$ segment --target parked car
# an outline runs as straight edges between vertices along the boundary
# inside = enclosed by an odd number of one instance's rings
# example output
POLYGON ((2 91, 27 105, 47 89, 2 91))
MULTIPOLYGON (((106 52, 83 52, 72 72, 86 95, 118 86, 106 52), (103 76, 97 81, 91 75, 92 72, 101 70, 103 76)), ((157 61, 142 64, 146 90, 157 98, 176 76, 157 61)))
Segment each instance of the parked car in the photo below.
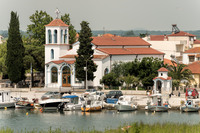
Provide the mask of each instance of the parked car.
POLYGON ((187 96, 185 97, 192 98, 199 98, 199 94, 197 90, 198 89, 192 88, 187 88, 186 91, 185 95, 187 96))
POLYGON ((46 92, 44 95, 43 94, 41 98, 42 100, 54 98, 60 98, 60 93, 56 91, 50 91, 46 92))
POLYGON ((121 91, 110 91, 108 92, 110 93, 106 94, 106 98, 117 98, 117 100, 120 96, 124 96, 123 95, 121 91))

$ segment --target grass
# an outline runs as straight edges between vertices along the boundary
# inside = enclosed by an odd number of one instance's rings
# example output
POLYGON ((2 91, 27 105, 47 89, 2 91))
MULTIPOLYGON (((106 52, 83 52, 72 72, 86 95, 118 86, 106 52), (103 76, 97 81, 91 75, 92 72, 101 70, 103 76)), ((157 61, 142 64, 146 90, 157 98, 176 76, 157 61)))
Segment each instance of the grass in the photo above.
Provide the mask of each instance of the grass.
POLYGON ((171 123, 159 124, 155 124, 149 125, 151 124, 136 123, 132 123, 134 124, 126 126, 128 125, 121 127, 116 128, 118 129, 105 129, 105 131, 99 131, 95 130, 87 131, 77 131, 79 132, 73 131, 64 131, 60 129, 58 129, 52 130, 51 128, 47 131, 39 131, 35 130, 31 131, 24 130, 24 131, 17 132, 9 128, 4 128, 0 129, 0 133, 199 133, 200 131, 200 124, 193 125, 185 124, 175 124, 171 123))

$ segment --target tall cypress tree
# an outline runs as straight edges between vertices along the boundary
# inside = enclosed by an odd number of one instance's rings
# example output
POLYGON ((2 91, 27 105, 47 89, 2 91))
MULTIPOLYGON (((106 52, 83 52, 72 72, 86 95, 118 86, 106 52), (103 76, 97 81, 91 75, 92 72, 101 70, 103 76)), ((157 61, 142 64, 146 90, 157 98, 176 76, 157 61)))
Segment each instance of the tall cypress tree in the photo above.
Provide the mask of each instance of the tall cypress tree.
POLYGON ((8 71, 8 76, 12 83, 17 83, 22 80, 25 79, 25 72, 23 64, 24 51, 25 51, 23 44, 22 39, 19 28, 19 18, 16 13, 12 11, 11 13, 11 17, 8 30, 7 50, 6 63, 8 71))
POLYGON ((86 68, 86 62, 87 64, 87 79, 89 80, 93 80, 95 77, 93 73, 94 72, 97 70, 97 65, 95 65, 92 59, 93 59, 93 55, 94 51, 92 48, 92 43, 91 45, 92 38, 92 34, 91 30, 89 26, 89 23, 85 21, 82 21, 81 26, 81 30, 79 35, 79 39, 80 45, 78 51, 77 50, 78 56, 76 58, 75 66, 76 74, 76 78, 80 81, 85 81, 86 77, 86 73, 84 69, 85 66, 86 68))

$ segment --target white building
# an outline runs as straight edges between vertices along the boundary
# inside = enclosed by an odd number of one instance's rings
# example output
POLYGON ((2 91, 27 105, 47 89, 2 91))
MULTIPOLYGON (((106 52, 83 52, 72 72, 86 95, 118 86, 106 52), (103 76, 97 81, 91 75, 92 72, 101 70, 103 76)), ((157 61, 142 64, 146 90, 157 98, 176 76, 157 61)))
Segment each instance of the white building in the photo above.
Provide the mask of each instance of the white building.
MULTIPOLYGON (((46 25, 46 33, 45 56, 45 87, 52 87, 56 88, 63 87, 78 86, 82 87, 84 84, 76 79, 75 74, 75 69, 74 65, 75 61, 75 56, 77 56, 77 51, 79 48, 79 42, 72 44, 72 49, 70 49, 68 29, 68 25, 66 25, 63 21, 59 19, 54 19, 50 24, 46 25)), ((93 81, 89 81, 88 86, 101 86, 100 81, 105 74, 110 72, 112 68, 112 63, 121 61, 124 62, 134 61, 136 59, 134 58, 141 59, 144 57, 151 57, 164 59, 164 53, 158 51, 150 47, 150 44, 139 37, 131 37, 109 36, 104 36, 100 37, 93 37, 92 46, 94 50, 94 59, 93 57, 94 62, 97 66, 97 71, 94 73, 95 77, 93 81)))
POLYGON ((188 64, 192 63, 196 61, 200 61, 200 47, 197 47, 190 49, 184 52, 183 55, 183 64, 188 64))

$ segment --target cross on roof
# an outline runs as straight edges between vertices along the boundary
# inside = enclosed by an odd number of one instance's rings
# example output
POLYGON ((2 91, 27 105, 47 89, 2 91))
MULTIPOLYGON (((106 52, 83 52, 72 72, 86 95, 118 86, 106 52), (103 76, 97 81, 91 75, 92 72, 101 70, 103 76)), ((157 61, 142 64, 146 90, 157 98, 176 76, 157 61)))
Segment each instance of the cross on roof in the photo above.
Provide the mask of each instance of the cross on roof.
POLYGON ((55 12, 56 14, 56 19, 58 19, 58 16, 60 12, 58 9, 58 7, 55 12))

